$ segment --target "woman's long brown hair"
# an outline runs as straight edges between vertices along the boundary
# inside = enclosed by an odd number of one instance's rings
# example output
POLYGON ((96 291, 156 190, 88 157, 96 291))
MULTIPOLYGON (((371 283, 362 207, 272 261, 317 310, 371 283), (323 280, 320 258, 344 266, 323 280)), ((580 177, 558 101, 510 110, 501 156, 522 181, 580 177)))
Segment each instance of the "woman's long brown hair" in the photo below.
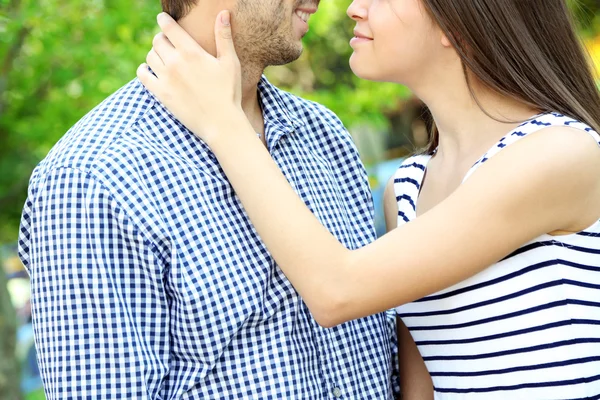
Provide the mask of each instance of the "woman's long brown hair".
MULTIPOLYGON (((447 36, 461 58, 468 83, 471 74, 484 85, 500 94, 510 97, 543 112, 558 112, 585 123, 600 132, 600 94, 594 80, 590 61, 586 51, 576 33, 575 25, 566 0, 421 0, 426 10, 447 36)), ((429 144, 424 151, 431 155, 438 146, 439 134, 433 123, 429 144)), ((474 97, 473 88, 469 86, 474 97)))

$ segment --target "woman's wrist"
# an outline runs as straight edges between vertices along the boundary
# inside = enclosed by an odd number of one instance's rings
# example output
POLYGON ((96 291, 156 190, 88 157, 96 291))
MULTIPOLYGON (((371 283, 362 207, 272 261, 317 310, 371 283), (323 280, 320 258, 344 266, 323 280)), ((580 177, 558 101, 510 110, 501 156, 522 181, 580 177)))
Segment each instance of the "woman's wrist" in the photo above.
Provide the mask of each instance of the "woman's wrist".
POLYGON ((212 115, 209 119, 203 118, 198 120, 194 125, 189 127, 194 134, 201 139, 214 151, 214 148, 221 144, 219 143, 231 141, 239 126, 241 126, 243 121, 242 117, 246 118, 242 111, 232 108, 231 111, 227 110, 223 110, 212 115))
POLYGON ((207 128, 206 124, 203 124, 204 128, 204 140, 211 149, 216 153, 227 149, 234 141, 238 141, 245 136, 256 138, 256 135, 252 126, 241 108, 235 108, 230 111, 220 113, 220 117, 214 119, 215 121, 211 128, 207 128))

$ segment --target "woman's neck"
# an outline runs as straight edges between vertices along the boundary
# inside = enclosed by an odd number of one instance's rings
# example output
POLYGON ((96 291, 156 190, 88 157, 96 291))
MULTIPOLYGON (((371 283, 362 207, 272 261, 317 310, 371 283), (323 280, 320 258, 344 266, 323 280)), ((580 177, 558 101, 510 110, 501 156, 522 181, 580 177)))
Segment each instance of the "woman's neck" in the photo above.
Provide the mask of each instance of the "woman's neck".
POLYGON ((499 94, 476 84, 472 84, 474 96, 469 89, 463 74, 461 74, 462 79, 449 79, 422 86, 415 91, 426 104, 431 112, 439 133, 439 142, 438 153, 444 153, 450 158, 458 159, 475 154, 482 154, 510 131, 526 120, 541 112, 518 101, 499 94))

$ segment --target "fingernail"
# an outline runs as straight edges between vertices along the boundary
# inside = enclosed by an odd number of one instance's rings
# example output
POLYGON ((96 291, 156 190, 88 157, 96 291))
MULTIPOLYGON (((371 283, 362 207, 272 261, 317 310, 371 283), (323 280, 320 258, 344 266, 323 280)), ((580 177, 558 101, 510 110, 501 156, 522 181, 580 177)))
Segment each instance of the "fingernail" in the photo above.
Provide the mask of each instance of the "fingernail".
POLYGON ((224 26, 230 26, 230 14, 228 10, 227 10, 221 14, 221 21, 224 26))

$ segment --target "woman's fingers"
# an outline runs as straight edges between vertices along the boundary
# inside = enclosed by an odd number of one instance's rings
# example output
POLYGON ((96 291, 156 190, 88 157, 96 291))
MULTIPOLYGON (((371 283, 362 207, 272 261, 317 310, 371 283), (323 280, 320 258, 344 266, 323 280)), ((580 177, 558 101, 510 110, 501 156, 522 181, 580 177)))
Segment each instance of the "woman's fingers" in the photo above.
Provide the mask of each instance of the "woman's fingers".
POLYGON ((142 64, 137 68, 136 74, 138 78, 145 87, 150 91, 159 96, 159 91, 161 92, 159 83, 157 78, 148 68, 148 64, 142 64))
POLYGON ((173 62, 177 61, 178 51, 163 32, 159 32, 154 38, 152 43, 153 49, 164 65, 168 65, 173 62))
POLYGON ((230 23, 228 20, 229 14, 226 10, 220 14, 215 26, 216 39, 219 53, 217 58, 206 52, 186 31, 167 15, 159 14, 158 21, 163 32, 156 35, 153 41, 153 48, 146 57, 147 64, 140 66, 137 73, 139 79, 150 92, 166 107, 171 111, 176 118, 199 137, 208 142, 217 135, 215 128, 220 126, 241 110, 241 79, 240 64, 233 45, 230 23))
POLYGON ((156 49, 152 48, 147 55, 146 60, 147 64, 151 69, 159 78, 164 75, 165 65, 163 61, 155 50, 156 49))
POLYGON ((217 59, 232 72, 236 78, 235 84, 237 88, 234 93, 234 98, 236 102, 241 102, 241 90, 238 89, 241 87, 241 71, 240 62, 236 52, 235 46, 233 41, 231 25, 231 12, 225 9, 218 14, 215 24, 215 34, 217 59))
POLYGON ((230 19, 230 12, 227 10, 223 10, 218 15, 215 24, 215 35, 217 55, 217 59, 223 59, 224 57, 231 58, 237 58, 235 47, 233 42, 230 19))
MULTIPOLYGON (((157 20, 160 28, 172 46, 176 48, 179 52, 184 54, 188 52, 200 51, 204 54, 208 54, 171 16, 165 13, 158 14, 157 20)), ((163 55, 159 53, 159 55, 163 55)))

